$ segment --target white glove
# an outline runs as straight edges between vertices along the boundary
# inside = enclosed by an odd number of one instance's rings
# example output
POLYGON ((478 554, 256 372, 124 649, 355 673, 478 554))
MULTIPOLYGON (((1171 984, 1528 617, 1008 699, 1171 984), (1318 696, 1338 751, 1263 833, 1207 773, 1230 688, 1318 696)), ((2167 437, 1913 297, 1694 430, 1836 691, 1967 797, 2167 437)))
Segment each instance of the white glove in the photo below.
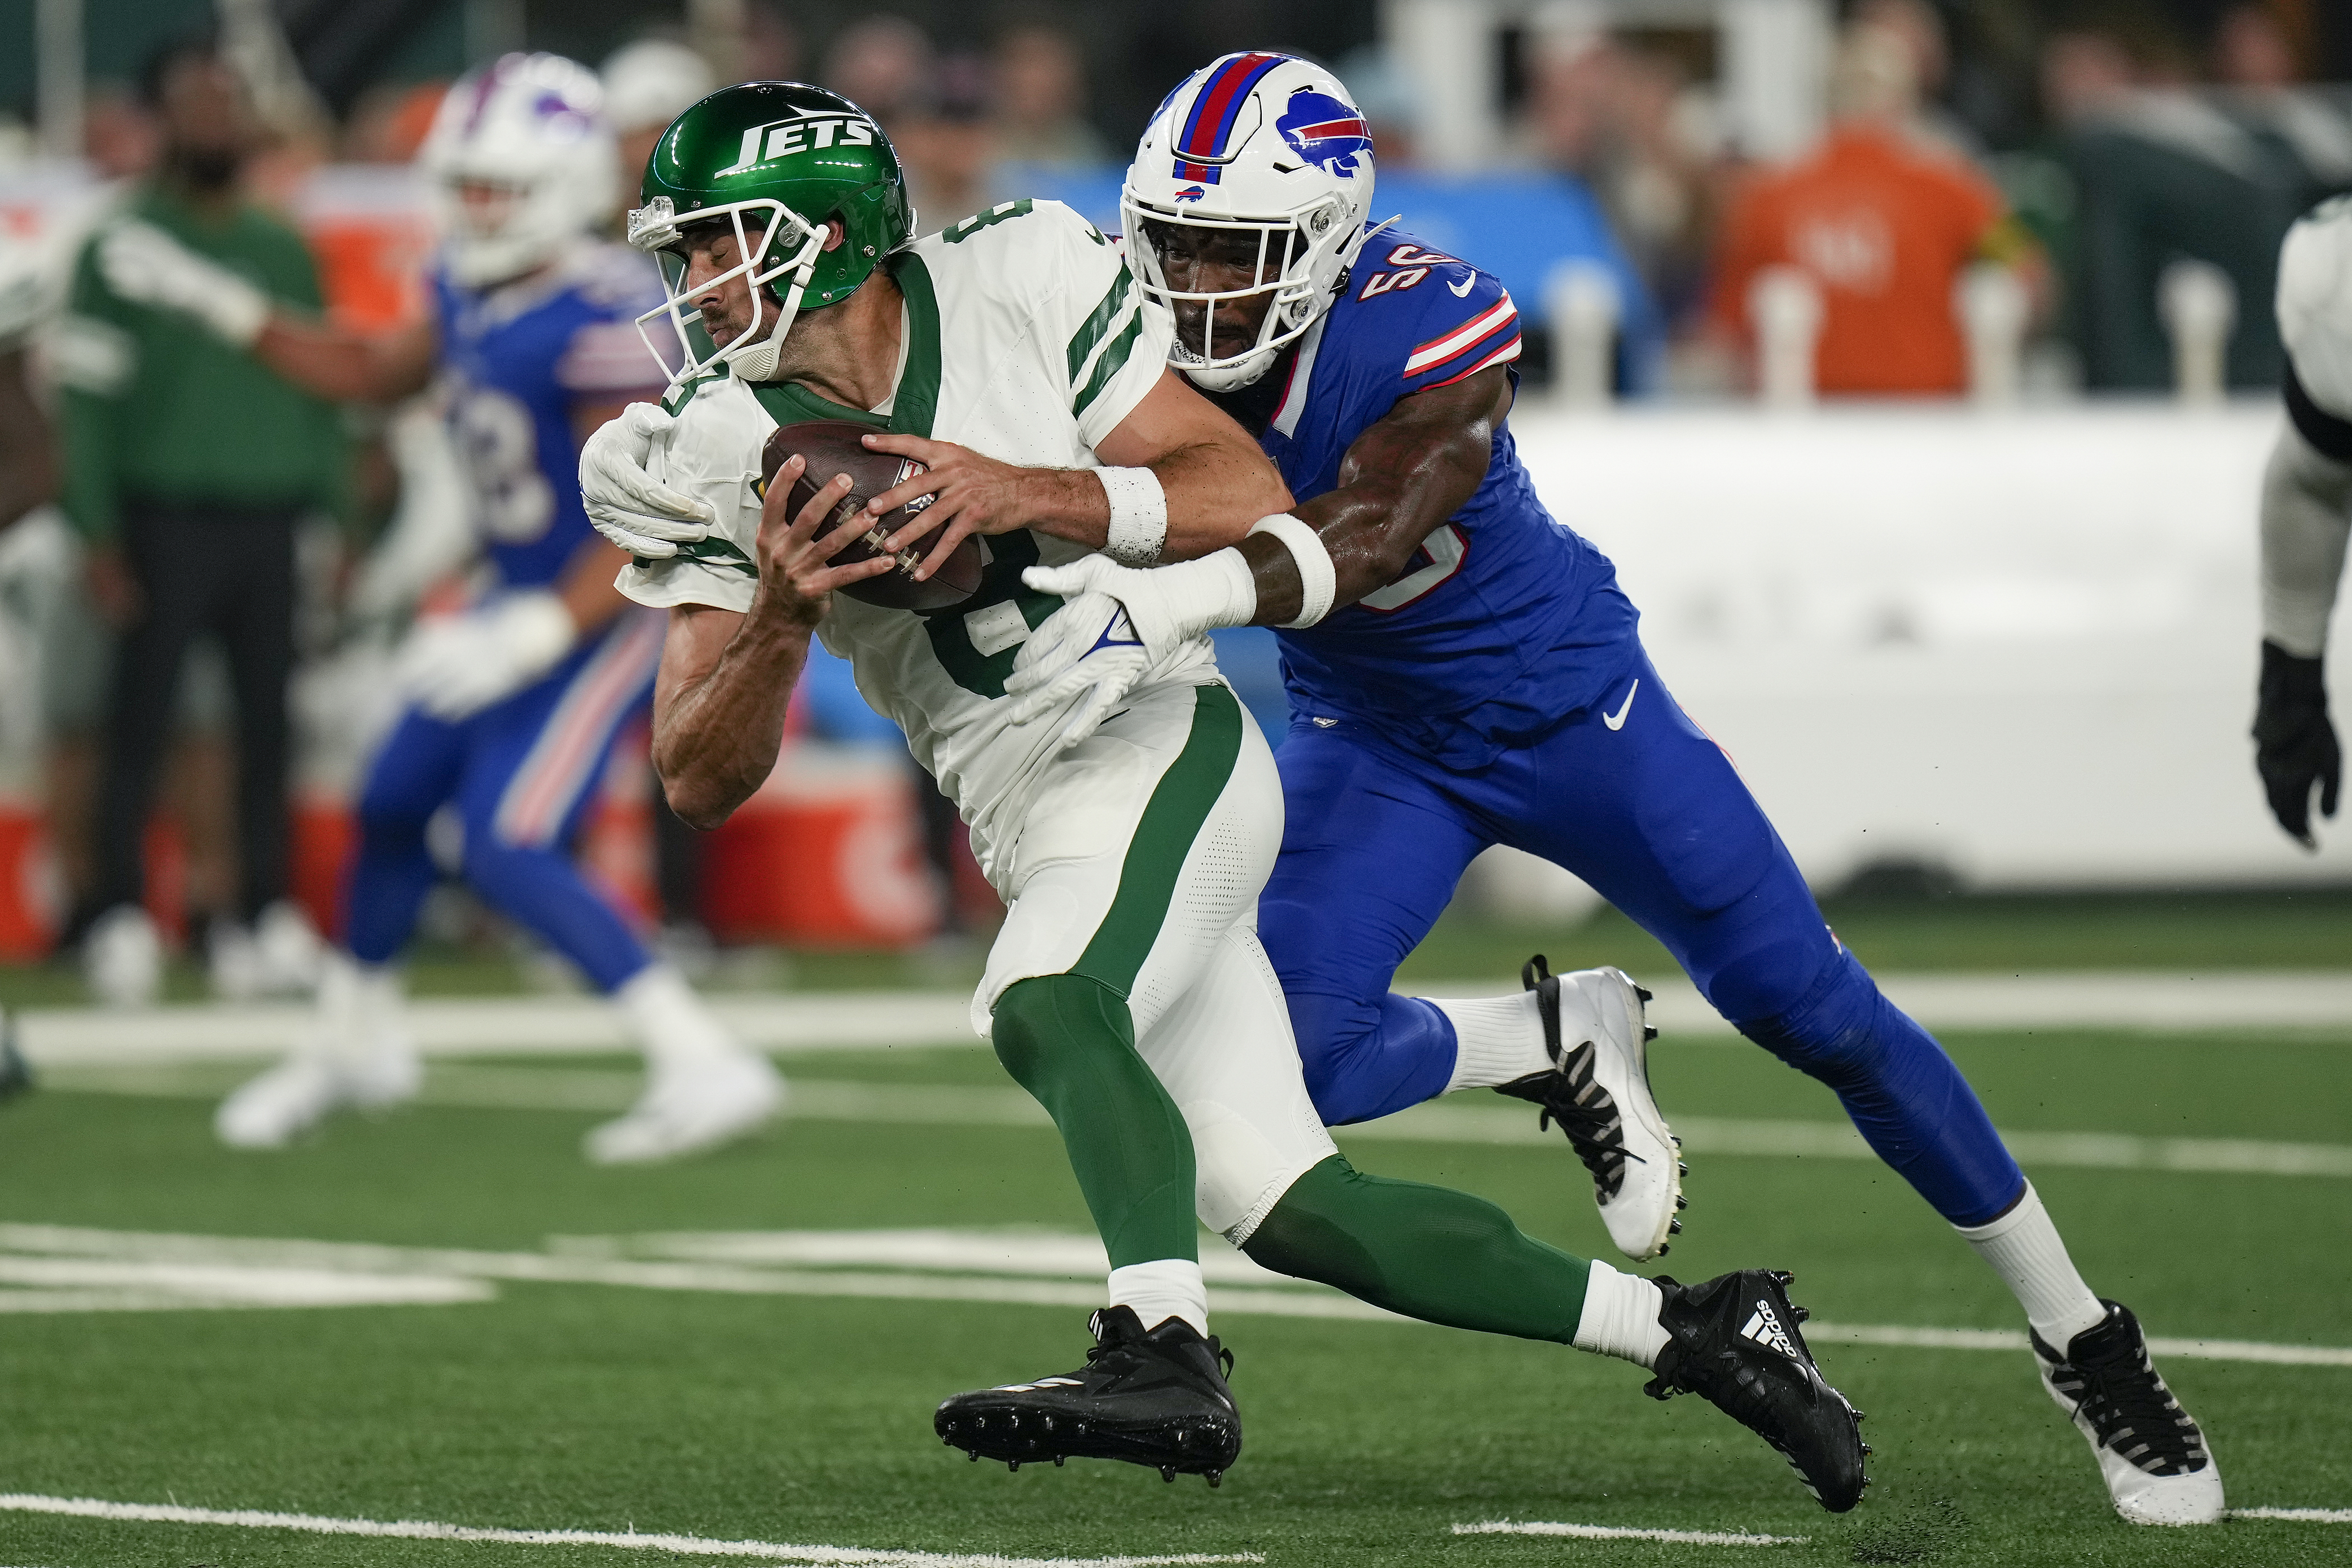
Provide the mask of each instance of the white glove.
POLYGON ((617 417, 594 431, 582 447, 580 480, 586 514, 602 537, 641 559, 666 559, 679 554, 678 547, 706 538, 719 520, 711 504, 676 491, 653 479, 646 469, 656 441, 666 441, 677 423, 672 416, 653 403, 633 402, 617 417))
POLYGON ((571 612, 553 591, 536 590, 509 594, 484 610, 426 622, 411 632, 395 659, 395 671, 404 692, 429 715, 446 720, 460 720, 518 691, 555 665, 576 644, 578 632, 571 612))
POLYGON ((1029 721, 1083 693, 1085 699, 1060 738, 1065 748, 1086 737, 1150 671, 1192 639, 1214 627, 1246 624, 1256 613, 1256 590, 1248 566, 1234 549, 1223 549, 1198 560, 1143 570, 1122 566, 1098 554, 1060 567, 1027 569, 1023 579, 1030 588, 1061 595, 1070 601, 1038 627, 1022 647, 1005 691, 1016 702, 1009 716, 1016 723, 1029 721))
POLYGON ((222 265, 194 253, 161 228, 131 219, 111 226, 99 241, 98 263, 110 288, 128 301, 187 314, 234 347, 247 349, 260 333, 271 313, 270 298, 258 288, 222 265))
MULTIPOLYGON (((1137 637, 1155 663, 1209 629, 1247 624, 1257 612, 1256 589, 1249 567, 1236 549, 1226 549, 1192 561, 1149 569, 1129 568, 1096 553, 1063 566, 1027 568, 1023 581, 1032 589, 1070 599, 1087 592, 1103 593, 1119 601, 1128 611, 1137 637)), ((1043 630, 1023 650, 1024 662, 1031 658, 1043 630)))
POLYGON ((1016 725, 1033 721, 1076 699, 1077 704, 1056 739, 1055 749, 1066 749, 1089 737, 1158 664, 1140 641, 1123 605, 1105 593, 1085 592, 1069 601, 1041 624, 1023 645, 1006 684, 1006 695, 1014 701, 1008 716, 1016 725))

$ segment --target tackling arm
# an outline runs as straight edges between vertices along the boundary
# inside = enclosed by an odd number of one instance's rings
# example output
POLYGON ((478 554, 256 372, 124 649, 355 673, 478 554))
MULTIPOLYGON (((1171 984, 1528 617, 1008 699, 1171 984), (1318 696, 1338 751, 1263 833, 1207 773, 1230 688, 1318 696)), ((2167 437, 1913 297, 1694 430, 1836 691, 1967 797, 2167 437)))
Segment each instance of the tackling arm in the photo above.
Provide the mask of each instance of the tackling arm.
MULTIPOLYGON (((1259 518, 1287 509, 1292 498, 1272 463, 1244 429, 1168 370, 1095 450, 1108 467, 1149 469, 1164 497, 1167 559, 1186 559, 1234 543, 1259 518)), ((959 445, 907 435, 881 434, 866 437, 867 447, 924 462, 929 471, 868 501, 867 511, 877 517, 928 492, 938 498, 889 541, 892 551, 903 549, 937 532, 919 577, 929 574, 964 537, 1028 528, 1098 549, 1108 542, 1112 511, 1103 478, 1093 469, 1024 468, 1000 463, 959 445)))
POLYGON ((430 380, 437 348, 437 332, 428 321, 381 334, 362 334, 274 308, 250 347, 255 356, 287 381, 318 396, 333 401, 393 402, 422 391, 430 380))
MULTIPOLYGON (((1494 432, 1511 406, 1514 395, 1507 369, 1498 365, 1454 384, 1407 396, 1350 444, 1335 488, 1295 508, 1295 516, 1316 530, 1331 559, 1335 580, 1333 608, 1347 606, 1398 578, 1422 542, 1475 494, 1490 464, 1494 432)), ((1256 533, 1239 544, 1258 593, 1254 625, 1283 625, 1301 613, 1303 583, 1295 556, 1276 537, 1256 533)))

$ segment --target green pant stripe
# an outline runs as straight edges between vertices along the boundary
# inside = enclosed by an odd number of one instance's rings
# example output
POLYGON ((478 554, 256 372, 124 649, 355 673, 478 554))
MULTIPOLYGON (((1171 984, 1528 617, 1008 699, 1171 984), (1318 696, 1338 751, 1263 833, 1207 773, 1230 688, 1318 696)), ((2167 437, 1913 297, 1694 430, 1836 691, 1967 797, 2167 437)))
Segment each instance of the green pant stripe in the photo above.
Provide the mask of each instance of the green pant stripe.
POLYGON ((1112 905, 1071 973, 1096 979, 1124 998, 1131 995, 1135 978, 1164 924, 1184 859, 1234 770, 1242 739, 1242 715, 1237 700, 1223 684, 1195 687, 1195 710, 1187 741, 1155 789, 1132 836, 1112 905))

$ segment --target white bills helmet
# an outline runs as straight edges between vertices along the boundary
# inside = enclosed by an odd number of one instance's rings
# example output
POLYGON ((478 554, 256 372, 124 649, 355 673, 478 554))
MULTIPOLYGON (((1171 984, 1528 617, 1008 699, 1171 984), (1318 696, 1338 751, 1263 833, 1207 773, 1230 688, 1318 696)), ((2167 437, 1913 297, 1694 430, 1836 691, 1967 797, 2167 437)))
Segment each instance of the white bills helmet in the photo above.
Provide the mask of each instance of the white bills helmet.
POLYGON ((1330 304, 1342 274, 1361 245, 1374 183, 1371 141, 1366 121, 1336 77, 1307 61, 1267 51, 1227 55, 1189 78, 1164 101, 1142 138, 1122 191, 1122 225, 1142 293, 1160 303, 1202 302, 1206 313, 1196 347, 1181 329, 1170 359, 1197 384, 1221 392, 1246 384, 1263 375, 1280 350, 1301 336, 1330 304), (1151 238, 1154 225, 1181 225, 1253 236, 1257 244, 1259 281, 1248 287, 1213 292, 1175 289, 1151 238), (1269 291, 1273 297, 1254 343, 1241 354, 1212 355, 1217 308, 1269 291))
POLYGON ((618 198, 617 152, 598 79, 587 67, 551 54, 512 53, 457 80, 445 97, 418 158, 430 181, 444 237, 444 257, 453 281, 479 288, 516 277, 552 259, 578 237, 608 221, 618 198), (468 204, 460 193, 469 183, 506 193, 505 201, 468 204))

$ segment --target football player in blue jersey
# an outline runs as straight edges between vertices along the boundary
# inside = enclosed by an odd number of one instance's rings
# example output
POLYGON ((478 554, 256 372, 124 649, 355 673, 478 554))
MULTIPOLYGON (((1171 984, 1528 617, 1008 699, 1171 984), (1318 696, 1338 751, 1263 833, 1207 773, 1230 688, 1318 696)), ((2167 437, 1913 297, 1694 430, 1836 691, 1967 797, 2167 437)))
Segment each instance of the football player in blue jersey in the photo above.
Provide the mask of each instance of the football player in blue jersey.
POLYGON ((615 907, 583 878, 569 854, 618 737, 648 706, 662 640, 662 618, 630 607, 612 584, 625 558, 590 528, 575 478, 582 441, 660 381, 633 320, 664 298, 659 278, 642 256, 593 237, 618 198, 617 156, 594 74, 554 55, 507 55, 451 88, 420 155, 443 214, 446 240, 431 277, 433 311, 413 329, 370 337, 274 311, 249 285, 149 230, 115 241, 109 277, 133 297, 185 310, 299 384, 330 397, 387 402, 424 391, 438 375, 487 570, 485 590, 467 612, 420 624, 396 659, 408 705, 373 762, 358 800, 360 847, 347 898, 346 945, 322 982, 317 1025, 287 1060, 229 1095, 215 1118, 223 1140, 245 1147, 280 1146, 341 1106, 383 1107, 415 1096, 421 1078, 393 966, 437 875, 427 823, 450 807, 463 828, 462 874, 478 894, 571 959, 625 1015, 648 1058, 648 1088, 630 1113, 589 1133, 585 1152, 600 1164, 659 1160, 728 1141, 767 1121, 782 1104, 783 1084, 765 1058, 740 1045, 669 966, 656 962, 615 907))
POLYGON ((1260 905, 1262 939, 1279 973, 1318 1110, 1333 1125, 1379 1117, 1451 1090, 1484 1085, 1540 1103, 1586 1163, 1612 1239, 1637 1259, 1664 1252, 1680 1202, 1675 1150, 1646 1083, 1640 993, 1614 969, 1551 977, 1538 956, 1517 998, 1442 1002, 1391 994, 1391 977, 1445 907, 1466 864, 1489 844, 1507 843, 1570 869, 1664 943, 1717 1009, 1752 1040, 1832 1087, 1867 1141, 1992 1265, 2026 1310, 2043 1385, 2089 1438, 2117 1511, 2135 1522, 2192 1523, 2221 1517, 2222 1488, 2200 1429, 2165 1387, 2131 1312, 2092 1293, 1973 1092, 1935 1040, 1887 999, 1826 926, 1798 869, 1725 754, 1675 703, 1639 642, 1636 613, 1599 550, 1549 517, 1517 455, 1509 426, 1521 330, 1512 299, 1490 275, 1371 216, 1371 143, 1341 84, 1317 68, 1276 54, 1229 55, 1182 83, 1151 121, 1125 183, 1123 228, 1140 286, 1175 314, 1174 363, 1259 437, 1300 505, 1213 554, 1165 568, 1149 517, 1115 528, 1110 553, 1027 575, 1070 602, 1028 641, 1007 690, 1034 699, 1124 678, 1097 649, 1139 635, 1148 653, 1210 627, 1251 623, 1277 627, 1295 718, 1278 758, 1288 817, 1279 860, 1260 905))

